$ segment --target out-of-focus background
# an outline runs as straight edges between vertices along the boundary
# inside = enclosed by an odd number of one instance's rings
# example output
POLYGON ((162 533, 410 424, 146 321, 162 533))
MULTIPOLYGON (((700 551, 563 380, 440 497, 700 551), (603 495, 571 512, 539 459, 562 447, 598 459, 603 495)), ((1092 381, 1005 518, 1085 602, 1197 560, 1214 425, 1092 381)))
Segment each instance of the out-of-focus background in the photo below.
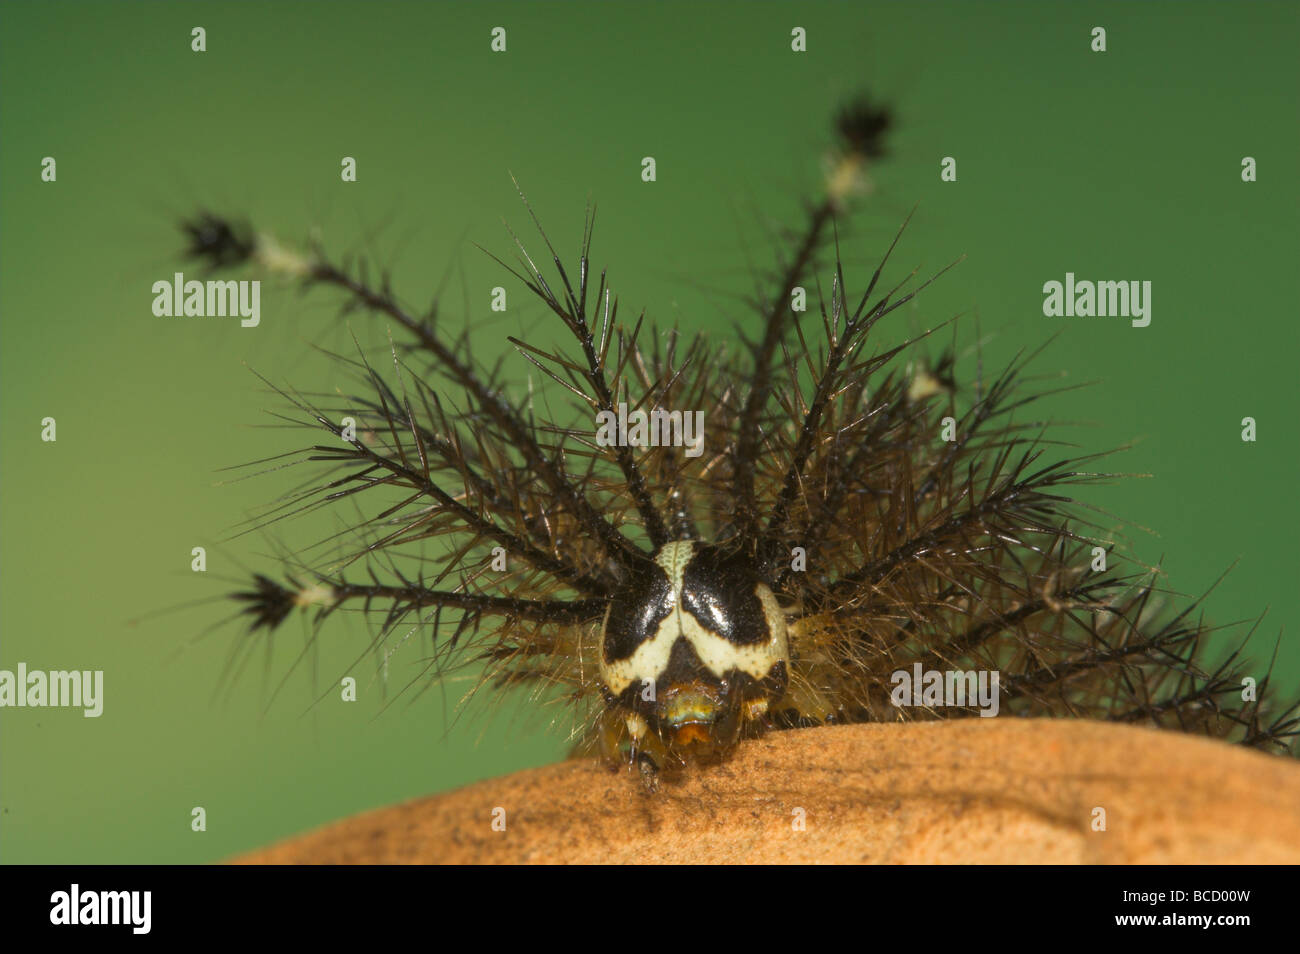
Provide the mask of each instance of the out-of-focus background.
MULTIPOLYGON (((576 250, 587 197, 599 203, 595 252, 625 303, 662 324, 730 336, 751 261, 771 261, 772 229, 792 225, 820 174, 830 115, 845 98, 868 88, 895 106, 900 125, 844 252, 861 277, 910 209, 920 206, 896 259, 900 271, 968 258, 898 318, 898 334, 962 313, 966 343, 978 317, 990 369, 1061 332, 1033 367, 1064 382, 1098 381, 1047 406, 1082 450, 1137 443, 1106 466, 1151 476, 1088 492, 1145 562, 1163 561, 1171 588, 1197 595, 1235 564, 1207 604, 1215 621, 1251 620, 1267 608, 1254 651, 1265 658, 1283 630, 1275 677, 1294 691, 1300 678, 1296 560, 1295 240, 1297 127, 1293 4, 692 3, 6 4, 0 10, 0 532, 0 669, 105 669, 105 712, 7 708, 0 717, 0 850, 9 862, 210 861, 357 811, 561 758, 566 734, 520 707, 457 712, 460 683, 387 708, 368 663, 359 668, 360 701, 311 703, 361 651, 366 630, 356 621, 327 629, 315 672, 297 671, 271 699, 307 629, 291 620, 269 667, 256 657, 228 695, 213 697, 235 630, 211 627, 232 609, 220 600, 158 615, 167 606, 216 597, 248 568, 274 571, 277 542, 310 543, 332 524, 292 525, 230 539, 246 515, 307 475, 281 472, 231 483, 226 468, 304 444, 265 412, 281 408, 249 369, 279 384, 323 392, 344 383, 338 365, 312 349, 354 347, 330 295, 264 287, 261 327, 243 330, 232 319, 158 319, 151 314, 151 284, 178 270, 176 217, 202 207, 246 215, 288 241, 316 232, 329 250, 361 252, 388 266, 405 301, 425 304, 447 275, 444 302, 453 328, 467 315, 479 356, 501 355, 505 335, 543 325, 543 314, 473 243, 508 253, 503 217, 521 230, 529 224, 508 176, 513 171, 563 252, 576 250), (1153 322, 1043 317, 1041 285, 1070 271, 1082 278, 1152 280, 1153 322), (506 316, 489 311, 490 288, 509 288, 506 316), (208 547, 208 574, 190 572, 191 547, 208 547), (359 182, 340 182, 341 157, 357 158, 359 182), (58 442, 41 443, 40 420, 56 417, 58 442), (940 182, 942 157, 957 158, 958 181, 940 182), (1241 182, 1242 157, 1258 160, 1258 182, 1241 182), (1258 442, 1240 441, 1244 416, 1258 420, 1258 442), (658 181, 641 182, 642 157, 656 157, 658 181), (57 183, 39 179, 44 156, 57 159, 57 183), (807 29, 807 53, 791 52, 792 28, 807 29), (491 29, 506 28, 507 52, 490 51, 491 29), (191 832, 192 807, 207 809, 207 831, 191 832), (193 27, 206 28, 207 52, 190 51, 193 27), (1090 51, 1095 26, 1107 30, 1107 52, 1090 51)), ((352 329, 365 346, 384 342, 380 324, 352 316, 352 329)), ((419 664, 417 653, 393 658, 394 681, 419 664)), ((522 385, 529 367, 515 355, 506 364, 522 385)))

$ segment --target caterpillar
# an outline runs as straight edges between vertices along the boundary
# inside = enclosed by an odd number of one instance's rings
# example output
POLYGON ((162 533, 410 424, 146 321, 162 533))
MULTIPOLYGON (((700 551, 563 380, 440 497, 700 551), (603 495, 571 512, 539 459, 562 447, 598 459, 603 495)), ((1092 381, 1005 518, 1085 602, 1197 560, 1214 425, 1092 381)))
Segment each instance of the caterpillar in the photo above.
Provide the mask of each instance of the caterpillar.
POLYGON ((346 361, 360 384, 340 407, 281 390, 293 420, 322 436, 295 454, 322 477, 292 498, 297 507, 370 507, 349 524, 347 551, 326 565, 262 574, 233 594, 247 624, 241 647, 271 636, 298 609, 311 611, 318 631, 346 607, 373 619, 377 649, 402 627, 427 630, 436 648, 424 671, 432 680, 458 666, 474 666, 477 688, 526 691, 573 706, 574 755, 600 757, 657 779, 722 759, 760 733, 835 724, 990 715, 968 673, 993 673, 997 715, 1090 718, 1199 733, 1278 753, 1295 750, 1300 703, 1277 703, 1264 673, 1254 694, 1241 691, 1251 669, 1240 648, 1214 661, 1198 601, 1174 606, 1144 567, 1128 565, 1071 498, 1074 488, 1117 476, 1093 469, 1102 454, 1064 458, 1016 413, 1044 395, 1025 386, 1026 351, 995 376, 958 383, 956 345, 930 349, 937 326, 888 348, 876 344, 878 326, 940 276, 884 280, 907 232, 904 222, 869 275, 847 275, 837 236, 885 148, 891 112, 863 98, 839 113, 823 186, 753 309, 739 348, 623 320, 606 274, 591 263, 595 212, 589 207, 577 261, 561 259, 520 191, 548 261, 541 263, 515 235, 515 262, 496 259, 539 302, 568 345, 551 350, 511 336, 517 356, 554 386, 544 414, 445 328, 437 307, 419 314, 404 307, 386 277, 372 284, 365 267, 331 261, 318 244, 296 252, 245 224, 205 211, 182 223, 189 256, 216 270, 248 266, 331 290, 343 308, 375 315, 403 340, 383 371, 363 355, 346 361), (791 306, 809 284, 818 290, 815 312, 791 306), (915 697, 900 705, 898 687, 916 673, 915 697), (955 700, 928 690, 957 688, 955 700))

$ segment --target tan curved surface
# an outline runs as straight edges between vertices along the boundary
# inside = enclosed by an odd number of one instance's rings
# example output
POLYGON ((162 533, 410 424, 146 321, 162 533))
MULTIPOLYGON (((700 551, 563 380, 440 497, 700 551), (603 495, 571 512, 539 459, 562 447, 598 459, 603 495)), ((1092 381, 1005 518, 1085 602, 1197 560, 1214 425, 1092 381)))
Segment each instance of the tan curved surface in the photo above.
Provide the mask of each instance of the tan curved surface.
POLYGON ((1081 721, 1004 719, 837 727, 777 733, 742 746, 732 761, 647 793, 639 780, 596 764, 574 761, 523 772, 349 818, 236 859, 237 863, 818 863, 1300 863, 1300 762, 1175 733, 1081 721), (495 808, 505 808, 505 832, 491 828, 495 808), (1093 831, 1094 808, 1105 809, 1105 831, 1093 831), (795 830, 796 809, 803 810, 804 830, 795 830))

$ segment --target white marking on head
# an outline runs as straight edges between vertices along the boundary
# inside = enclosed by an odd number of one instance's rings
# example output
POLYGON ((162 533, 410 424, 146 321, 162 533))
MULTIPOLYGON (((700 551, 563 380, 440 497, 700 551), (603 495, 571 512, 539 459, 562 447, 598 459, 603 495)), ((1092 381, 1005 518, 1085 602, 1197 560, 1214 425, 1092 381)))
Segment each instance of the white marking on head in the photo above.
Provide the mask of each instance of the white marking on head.
POLYGON ((689 540, 665 544, 655 556, 655 562, 667 575, 670 586, 669 602, 673 609, 660 623, 655 633, 639 645, 628 658, 610 663, 601 658, 601 676, 607 688, 616 696, 633 683, 660 677, 667 666, 677 639, 685 639, 711 674, 720 679, 729 671, 738 670, 757 680, 764 678, 776 663, 788 659, 788 642, 784 615, 770 589, 761 582, 756 584, 754 592, 761 604, 769 635, 765 642, 744 646, 739 646, 707 629, 691 614, 682 610, 682 594, 685 571, 695 551, 695 544, 689 540))

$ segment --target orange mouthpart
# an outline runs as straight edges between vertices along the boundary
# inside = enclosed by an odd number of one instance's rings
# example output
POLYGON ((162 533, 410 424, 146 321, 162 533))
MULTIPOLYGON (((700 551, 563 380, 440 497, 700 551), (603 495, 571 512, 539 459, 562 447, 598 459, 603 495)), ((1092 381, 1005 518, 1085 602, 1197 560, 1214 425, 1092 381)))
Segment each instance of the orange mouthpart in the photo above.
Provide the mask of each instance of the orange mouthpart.
POLYGON ((680 746, 686 746, 695 743, 706 745, 711 741, 706 726, 700 723, 689 723, 676 728, 674 735, 674 743, 680 746))

